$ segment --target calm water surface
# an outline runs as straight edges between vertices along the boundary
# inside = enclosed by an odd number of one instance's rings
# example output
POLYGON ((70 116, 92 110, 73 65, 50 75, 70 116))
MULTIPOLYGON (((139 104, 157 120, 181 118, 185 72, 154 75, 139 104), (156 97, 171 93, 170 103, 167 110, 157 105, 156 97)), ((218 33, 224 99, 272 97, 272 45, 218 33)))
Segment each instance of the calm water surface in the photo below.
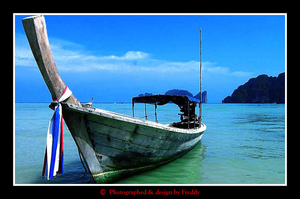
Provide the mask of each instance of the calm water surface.
MULTIPOLYGON (((203 122, 208 126, 200 143, 191 151, 182 157, 168 164, 147 172, 116 182, 120 184, 285 184, 285 106, 274 104, 203 104, 203 122)), ((41 178, 43 160, 45 149, 48 124, 53 112, 48 107, 49 103, 15 103, 15 184, 85 184, 94 183, 91 176, 82 167, 78 154, 77 148, 69 131, 65 127, 64 142, 64 174, 59 174, 55 179, 47 180, 41 178)), ((172 103, 158 108, 158 122, 166 124, 179 120, 179 108, 172 103)), ((131 104, 114 104, 96 103, 92 106, 128 115, 132 115, 131 104)), ((144 104, 135 104, 135 117, 144 117, 144 104)), ((147 110, 150 120, 154 121, 154 106, 148 105, 147 110)))

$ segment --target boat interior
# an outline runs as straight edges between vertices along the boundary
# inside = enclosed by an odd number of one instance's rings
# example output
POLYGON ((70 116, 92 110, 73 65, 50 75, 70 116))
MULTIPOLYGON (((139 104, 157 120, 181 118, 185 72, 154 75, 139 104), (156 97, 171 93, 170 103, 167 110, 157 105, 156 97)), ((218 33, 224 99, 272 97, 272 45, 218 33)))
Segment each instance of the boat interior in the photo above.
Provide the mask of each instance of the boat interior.
POLYGON ((186 129, 199 127, 199 121, 196 114, 195 115, 195 111, 196 103, 194 102, 188 102, 190 103, 189 106, 185 104, 181 105, 178 105, 181 113, 178 113, 179 116, 180 114, 180 122, 174 122, 170 124, 170 126, 178 128, 186 129))
MULTIPOLYGON (((176 104, 180 109, 180 113, 177 114, 180 116, 180 121, 169 124, 170 127, 173 127, 185 129, 190 129, 195 128, 200 126, 200 123, 195 112, 197 103, 200 103, 200 100, 189 96, 177 95, 150 95, 148 96, 144 96, 134 97, 132 100, 132 104, 133 116, 134 118, 134 103, 140 103, 151 104, 155 105, 155 121, 158 122, 157 120, 157 116, 156 109, 158 105, 160 105, 158 106, 164 105, 170 102, 176 104)), ((147 118, 146 104, 145 107, 145 118, 147 118)))

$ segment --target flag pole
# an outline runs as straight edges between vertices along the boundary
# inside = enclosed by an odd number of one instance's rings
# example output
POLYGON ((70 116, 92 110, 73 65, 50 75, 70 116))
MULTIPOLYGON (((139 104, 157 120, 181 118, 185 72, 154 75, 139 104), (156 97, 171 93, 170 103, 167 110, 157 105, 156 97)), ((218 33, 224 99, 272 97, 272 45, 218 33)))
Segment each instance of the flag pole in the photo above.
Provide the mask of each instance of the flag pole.
POLYGON ((202 122, 202 31, 200 27, 199 31, 200 29, 200 96, 199 111, 199 124, 203 123, 202 122))

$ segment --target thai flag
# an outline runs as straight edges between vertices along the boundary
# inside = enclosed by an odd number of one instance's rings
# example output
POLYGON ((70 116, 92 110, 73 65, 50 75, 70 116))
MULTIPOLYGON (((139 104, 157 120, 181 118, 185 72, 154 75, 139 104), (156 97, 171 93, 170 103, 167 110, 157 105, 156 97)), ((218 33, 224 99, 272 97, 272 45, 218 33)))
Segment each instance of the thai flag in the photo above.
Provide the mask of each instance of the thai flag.
POLYGON ((49 123, 47 135, 47 144, 45 152, 43 169, 42 173, 42 177, 46 175, 48 180, 51 178, 55 177, 57 173, 63 173, 63 150, 64 146, 63 135, 63 122, 62 107, 60 103, 61 102, 65 100, 69 97, 71 96, 72 92, 66 87, 63 93, 63 94, 59 100, 53 100, 58 103, 55 107, 54 113, 49 123))

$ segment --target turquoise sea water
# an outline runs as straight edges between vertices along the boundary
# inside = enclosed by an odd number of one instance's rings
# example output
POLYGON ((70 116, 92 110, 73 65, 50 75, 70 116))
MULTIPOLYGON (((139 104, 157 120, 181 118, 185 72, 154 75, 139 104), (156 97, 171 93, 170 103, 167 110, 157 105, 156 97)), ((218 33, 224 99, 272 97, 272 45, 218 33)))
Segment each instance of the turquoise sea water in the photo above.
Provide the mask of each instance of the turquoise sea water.
MULTIPOLYGON (((285 162, 285 144, 286 140, 285 129, 285 106, 274 104, 203 104, 203 123, 207 124, 207 129, 198 145, 191 151, 182 157, 170 163, 153 170, 121 180, 117 184, 284 184, 286 171, 285 162)), ((91 176, 85 171, 81 164, 75 143, 69 131, 65 128, 64 143, 64 174, 58 174, 56 178, 47 181, 41 177, 47 130, 49 121, 52 116, 53 111, 48 108, 49 103, 15 103, 15 110, 14 157, 15 169, 15 184, 85 184, 94 183, 91 176)), ((158 108, 158 122, 166 124, 179 120, 179 108, 172 103, 158 108)), ((93 103, 94 107, 100 108, 128 115, 132 114, 131 104, 93 103)), ((144 117, 144 104, 135 104, 135 117, 144 117)), ((147 110, 150 120, 154 121, 154 106, 148 105, 147 110)))

